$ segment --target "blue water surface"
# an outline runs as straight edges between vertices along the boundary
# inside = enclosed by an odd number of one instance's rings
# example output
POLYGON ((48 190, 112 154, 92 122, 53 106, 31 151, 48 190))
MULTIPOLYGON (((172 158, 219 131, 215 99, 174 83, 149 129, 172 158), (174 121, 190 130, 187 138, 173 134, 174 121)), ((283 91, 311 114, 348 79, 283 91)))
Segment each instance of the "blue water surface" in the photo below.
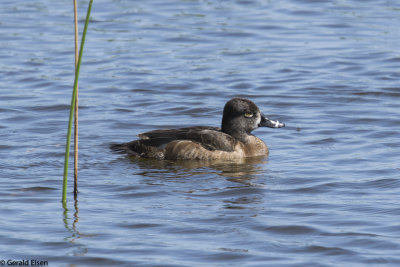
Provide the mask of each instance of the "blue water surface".
MULTIPOLYGON (((69 109, 74 76, 74 42, 72 1, 6 1, 0 5, 0 241, 0 260, 44 260, 51 266, 400 266, 400 169, 399 165, 400 107, 400 2, 387 0, 358 1, 354 0, 212 1, 192 0, 158 1, 94 0, 79 80, 79 195, 77 201, 73 199, 72 165, 69 170, 68 199, 66 208, 61 204, 62 178, 69 109), (237 163, 213 163, 207 164, 133 159, 109 150, 110 143, 132 141, 139 133, 151 130, 199 125, 220 126, 223 105, 232 97, 246 97, 255 102, 266 115, 286 123, 287 127, 280 129, 258 129, 253 133, 269 144, 270 157, 237 163)), ((88 1, 78 1, 80 28, 82 32, 88 1)))

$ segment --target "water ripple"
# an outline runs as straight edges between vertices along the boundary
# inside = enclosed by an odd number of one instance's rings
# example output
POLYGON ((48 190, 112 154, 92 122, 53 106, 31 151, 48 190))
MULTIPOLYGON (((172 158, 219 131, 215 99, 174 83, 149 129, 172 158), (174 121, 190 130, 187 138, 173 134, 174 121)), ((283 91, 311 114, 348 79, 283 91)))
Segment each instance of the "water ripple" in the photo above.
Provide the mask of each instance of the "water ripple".
MULTIPOLYGON (((74 69, 72 16, 70 3, 45 1, 23 1, 3 1, 1 10, 0 75, 2 86, 0 93, 0 164, 2 183, 0 195, 2 221, 0 253, 7 259, 41 258, 51 265, 124 266, 276 266, 399 265, 399 177, 399 91, 398 82, 399 4, 392 1, 369 1, 367 6, 357 1, 288 0, 280 1, 140 1, 95 1, 80 73, 79 202, 72 202, 72 180, 68 185, 68 210, 64 210, 60 202, 65 139, 74 69), (254 101, 267 116, 287 123, 284 129, 259 129, 253 132, 267 143, 270 149, 270 157, 236 163, 175 162, 134 159, 109 151, 109 143, 132 141, 138 134, 149 130, 198 125, 220 126, 223 105, 231 97, 247 97, 254 101)), ((87 5, 81 2, 78 13, 82 14, 87 5)))

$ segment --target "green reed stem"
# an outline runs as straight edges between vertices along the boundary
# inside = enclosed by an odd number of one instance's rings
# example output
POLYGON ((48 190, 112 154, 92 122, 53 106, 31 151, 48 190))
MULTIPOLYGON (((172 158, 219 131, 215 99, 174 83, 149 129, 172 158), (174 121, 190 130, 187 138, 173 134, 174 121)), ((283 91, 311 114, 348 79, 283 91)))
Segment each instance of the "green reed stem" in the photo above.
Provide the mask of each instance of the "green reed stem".
MULTIPOLYGON (((78 190, 78 112, 79 107, 78 103, 80 102, 78 101, 79 95, 79 88, 77 85, 76 99, 75 103, 74 126, 74 196, 75 200, 77 198, 78 190)), ((77 2, 77 0, 73 0, 74 18, 74 22, 75 42, 75 72, 78 61, 79 55, 79 48, 78 23, 77 2)))
POLYGON ((89 20, 93 0, 90 0, 89 5, 87 10, 87 14, 81 41, 79 52, 79 56, 78 61, 75 72, 75 77, 73 90, 70 109, 68 129, 65 155, 64 170, 63 182, 62 203, 66 202, 67 186, 68 167, 70 151, 71 136, 72 130, 72 125, 75 106, 77 94, 77 88, 80 68, 83 51, 89 20))

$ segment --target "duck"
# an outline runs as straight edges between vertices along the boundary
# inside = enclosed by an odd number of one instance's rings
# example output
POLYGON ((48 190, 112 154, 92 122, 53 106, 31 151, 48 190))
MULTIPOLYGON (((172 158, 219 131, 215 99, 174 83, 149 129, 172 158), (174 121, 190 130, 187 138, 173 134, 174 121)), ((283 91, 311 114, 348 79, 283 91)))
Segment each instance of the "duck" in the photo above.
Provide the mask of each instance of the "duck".
POLYGON ((203 126, 197 126, 181 128, 155 130, 138 134, 139 139, 127 143, 117 144, 112 144, 111 147, 114 151, 126 152, 128 155, 143 158, 149 158, 161 160, 234 160, 252 157, 265 156, 269 155, 269 150, 266 144, 259 138, 250 133, 260 127, 280 128, 285 127, 284 123, 270 119, 264 116, 256 104, 249 100, 244 98, 233 98, 224 105, 221 127, 203 126))

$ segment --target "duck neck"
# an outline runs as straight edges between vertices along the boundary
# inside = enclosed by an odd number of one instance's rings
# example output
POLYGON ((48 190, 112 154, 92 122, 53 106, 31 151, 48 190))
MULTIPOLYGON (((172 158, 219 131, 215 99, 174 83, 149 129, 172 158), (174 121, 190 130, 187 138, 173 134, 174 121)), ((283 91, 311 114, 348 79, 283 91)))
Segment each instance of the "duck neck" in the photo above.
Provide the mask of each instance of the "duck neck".
POLYGON ((249 135, 245 132, 244 131, 232 130, 232 128, 228 127, 222 127, 222 132, 228 134, 233 137, 239 141, 243 143, 248 143, 249 141, 249 135))

